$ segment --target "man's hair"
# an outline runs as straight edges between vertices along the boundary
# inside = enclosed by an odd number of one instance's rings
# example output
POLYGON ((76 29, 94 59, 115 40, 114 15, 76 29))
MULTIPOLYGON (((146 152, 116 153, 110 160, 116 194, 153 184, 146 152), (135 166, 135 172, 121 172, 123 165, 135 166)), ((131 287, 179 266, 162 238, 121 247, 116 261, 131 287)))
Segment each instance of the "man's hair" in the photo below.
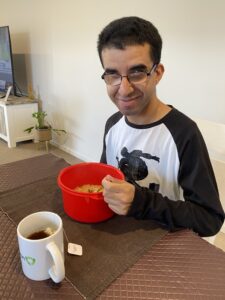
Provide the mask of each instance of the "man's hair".
POLYGON ((156 27, 150 22, 138 17, 132 16, 130 17, 125 17, 115 20, 111 22, 103 29, 99 35, 98 40, 97 47, 99 56, 102 64, 102 51, 104 48, 108 48, 125 49, 126 46, 137 45, 143 45, 147 42, 150 46, 150 56, 152 60, 155 64, 159 63, 161 58, 162 40, 160 35, 156 27))

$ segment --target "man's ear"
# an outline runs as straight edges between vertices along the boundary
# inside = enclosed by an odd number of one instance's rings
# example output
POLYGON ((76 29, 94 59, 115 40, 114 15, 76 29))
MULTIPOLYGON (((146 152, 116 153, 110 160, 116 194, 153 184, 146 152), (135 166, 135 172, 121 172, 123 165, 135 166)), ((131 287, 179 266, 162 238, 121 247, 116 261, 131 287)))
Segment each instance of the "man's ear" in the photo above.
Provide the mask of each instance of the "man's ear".
POLYGON ((163 64, 160 63, 156 66, 155 71, 155 82, 157 85, 163 76, 164 72, 164 68, 163 64))

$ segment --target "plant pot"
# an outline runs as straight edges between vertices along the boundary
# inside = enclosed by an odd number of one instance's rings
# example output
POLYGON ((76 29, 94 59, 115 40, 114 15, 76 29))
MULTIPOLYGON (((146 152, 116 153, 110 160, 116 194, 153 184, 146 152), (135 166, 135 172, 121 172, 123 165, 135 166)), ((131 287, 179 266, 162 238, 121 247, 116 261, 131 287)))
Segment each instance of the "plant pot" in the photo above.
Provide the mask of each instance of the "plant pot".
POLYGON ((46 141, 50 141, 52 138, 52 133, 51 128, 47 128, 45 129, 36 129, 35 132, 35 141, 40 141, 38 142, 46 141))

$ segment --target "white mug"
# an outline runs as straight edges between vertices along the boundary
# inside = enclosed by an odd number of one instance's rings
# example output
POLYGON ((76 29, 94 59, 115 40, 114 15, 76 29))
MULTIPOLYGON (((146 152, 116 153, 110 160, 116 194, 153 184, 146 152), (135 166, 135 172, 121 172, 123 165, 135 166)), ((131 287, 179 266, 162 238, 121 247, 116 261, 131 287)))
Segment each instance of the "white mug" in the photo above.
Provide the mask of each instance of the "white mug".
POLYGON ((64 257, 63 229, 62 220, 58 215, 52 212, 42 211, 29 215, 19 222, 17 229, 17 233, 23 273, 29 278, 33 280, 45 280, 51 277, 54 282, 58 283, 63 280, 65 276, 64 257), (44 234, 47 237, 40 237, 44 234))

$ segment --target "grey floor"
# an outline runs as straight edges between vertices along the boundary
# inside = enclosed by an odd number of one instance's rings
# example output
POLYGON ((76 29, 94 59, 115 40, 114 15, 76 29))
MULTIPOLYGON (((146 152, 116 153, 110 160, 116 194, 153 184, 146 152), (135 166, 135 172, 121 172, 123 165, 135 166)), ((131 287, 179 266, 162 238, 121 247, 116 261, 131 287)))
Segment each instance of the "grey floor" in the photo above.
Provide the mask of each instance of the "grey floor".
MULTIPOLYGON (((34 143, 31 141, 17 143, 17 147, 13 148, 8 148, 7 143, 1 139, 0 140, 0 164, 4 164, 19 160, 41 155, 48 153, 48 152, 53 154, 57 156, 65 159, 69 164, 73 164, 81 162, 82 161, 72 155, 65 152, 59 149, 52 145, 49 145, 48 150, 49 151, 47 152, 45 143, 34 143)), ((223 233, 219 233, 216 238, 214 244, 216 246, 224 251, 225 251, 225 234, 223 233)))
POLYGON ((41 155, 48 153, 51 153, 59 157, 61 157, 65 159, 68 163, 73 164, 81 162, 79 159, 69 154, 50 144, 48 146, 48 151, 47 151, 45 142, 38 143, 34 143, 31 141, 29 141, 17 143, 17 147, 13 148, 9 148, 7 147, 7 143, 1 139, 0 140, 0 164, 10 163, 11 162, 28 158, 41 155))

